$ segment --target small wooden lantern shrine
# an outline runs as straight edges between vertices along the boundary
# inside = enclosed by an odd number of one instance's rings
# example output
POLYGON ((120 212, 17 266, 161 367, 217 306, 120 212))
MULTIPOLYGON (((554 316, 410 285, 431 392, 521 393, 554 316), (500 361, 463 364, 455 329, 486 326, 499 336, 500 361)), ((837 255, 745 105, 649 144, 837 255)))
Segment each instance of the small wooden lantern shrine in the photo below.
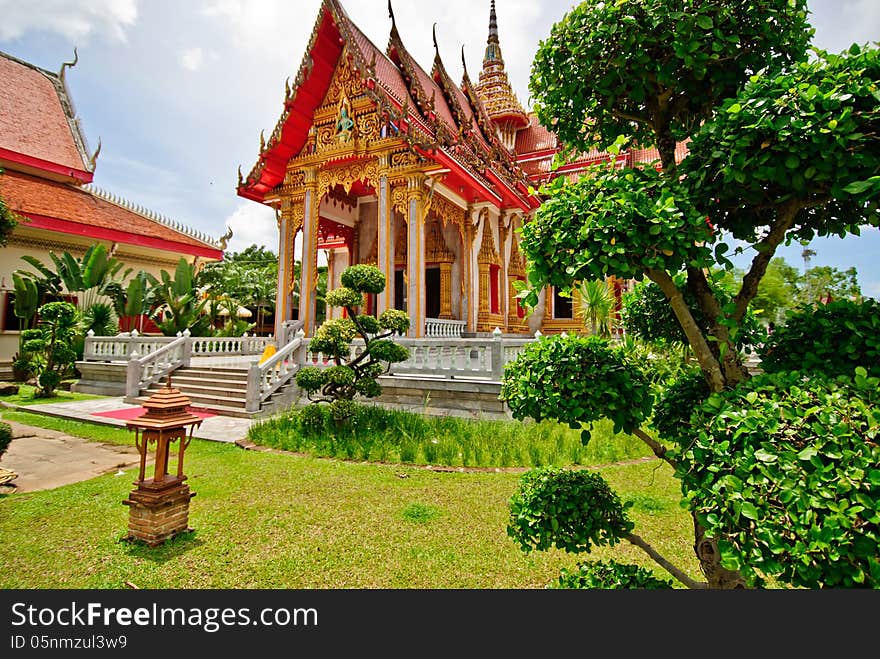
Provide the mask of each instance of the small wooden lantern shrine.
POLYGON ((140 454, 140 469, 136 487, 122 504, 130 506, 128 539, 142 541, 151 546, 155 546, 188 529, 188 517, 189 501, 196 493, 191 493, 183 471, 185 451, 191 441, 194 430, 201 424, 202 419, 188 410, 191 401, 177 389, 172 388, 170 375, 165 385, 142 405, 148 410, 140 416, 127 422, 125 427, 134 430, 136 446, 140 454), (168 468, 171 446, 175 441, 179 442, 176 475, 168 474, 168 468), (151 444, 155 444, 155 470, 152 478, 146 479, 147 456, 151 444))

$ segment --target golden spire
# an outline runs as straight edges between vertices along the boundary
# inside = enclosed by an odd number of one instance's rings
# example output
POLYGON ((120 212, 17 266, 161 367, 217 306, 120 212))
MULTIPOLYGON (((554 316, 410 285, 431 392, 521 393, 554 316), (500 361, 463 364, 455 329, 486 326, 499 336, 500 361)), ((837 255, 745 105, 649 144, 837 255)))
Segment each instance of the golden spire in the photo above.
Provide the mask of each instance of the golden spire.
POLYGON ((529 118, 516 96, 509 81, 501 51, 495 4, 495 0, 491 0, 489 34, 482 69, 479 76, 479 81, 474 90, 485 108, 488 115, 497 126, 502 140, 509 150, 513 150, 517 131, 529 125, 529 118))

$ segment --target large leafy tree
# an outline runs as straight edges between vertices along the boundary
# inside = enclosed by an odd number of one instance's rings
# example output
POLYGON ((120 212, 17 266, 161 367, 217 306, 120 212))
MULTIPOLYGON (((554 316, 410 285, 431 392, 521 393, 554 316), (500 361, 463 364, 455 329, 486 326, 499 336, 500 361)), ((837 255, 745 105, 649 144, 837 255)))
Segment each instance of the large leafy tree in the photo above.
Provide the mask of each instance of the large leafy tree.
MULTIPOLYGON (((804 0, 745 0, 737 3, 648 0, 632 4, 585 0, 556 24, 535 58, 530 85, 542 123, 553 127, 572 152, 599 145, 613 152, 628 143, 657 145, 661 168, 602 169, 575 182, 559 178, 541 190, 549 198, 523 230, 522 247, 529 264, 525 303, 536 305, 538 291, 547 285, 570 289, 576 282, 610 276, 650 280, 660 289, 700 367, 701 380, 672 406, 686 427, 690 412, 710 393, 720 397, 748 385, 749 374, 736 347, 748 311, 777 247, 787 241, 858 232, 861 225, 878 225, 877 198, 880 194, 880 132, 878 128, 879 51, 854 47, 840 56, 818 52, 808 59, 806 48, 811 35, 804 0), (708 274, 730 266, 724 239, 729 235, 751 244, 756 254, 733 297, 720 297, 708 274), (675 156, 675 143, 689 138, 689 155, 679 165, 675 156)), ((772 536, 779 529, 762 525, 736 506, 728 519, 740 528, 721 525, 702 506, 718 487, 686 470, 688 444, 671 435, 669 447, 640 431, 655 453, 675 467, 695 521, 694 549, 710 588, 740 587, 755 582, 747 569, 749 546, 731 541, 742 533, 772 536)), ((543 350, 528 351, 506 374, 506 397, 516 417, 558 418, 571 424, 590 423, 599 413, 614 418, 623 406, 649 420, 652 408, 650 397, 627 401, 625 386, 602 410, 590 405, 558 405, 553 401, 583 394, 578 387, 553 374, 547 383, 529 373, 543 350)), ((701 426, 709 443, 717 442, 718 452, 700 455, 703 460, 735 447, 724 439, 723 424, 701 426)), ((773 394, 760 387, 742 396, 773 407, 773 394)), ((806 386, 818 400, 832 401, 826 386, 806 386)), ((637 367, 621 363, 618 377, 638 378, 637 367)), ((771 479, 774 460, 757 460, 771 479)), ((754 420, 744 419, 736 432, 748 433, 754 420)), ((872 423, 870 408, 865 419, 848 417, 853 424, 872 423)), ((735 500, 755 493, 724 491, 735 500)), ((813 584, 835 583, 813 574, 813 584)))
POLYGON ((212 297, 230 300, 255 312, 256 328, 262 327, 265 316, 274 312, 278 267, 277 258, 274 253, 261 246, 254 244, 238 253, 234 252, 224 256, 223 261, 207 264, 201 274, 200 279, 203 285, 209 287, 212 297))
MULTIPOLYGON (((12 211, 0 196, 0 247, 5 247, 12 232, 22 219, 22 218, 12 211)), ((3 173, 3 169, 0 167, 0 177, 3 173)))

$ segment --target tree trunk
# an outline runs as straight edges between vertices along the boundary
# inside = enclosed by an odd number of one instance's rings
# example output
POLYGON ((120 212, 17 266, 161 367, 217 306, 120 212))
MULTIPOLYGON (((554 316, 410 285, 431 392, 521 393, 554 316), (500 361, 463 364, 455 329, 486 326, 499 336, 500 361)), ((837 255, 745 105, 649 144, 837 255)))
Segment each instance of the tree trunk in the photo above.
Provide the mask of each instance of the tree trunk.
POLYGON ((720 554, 716 541, 706 537, 705 532, 694 516, 694 527, 695 539, 694 550, 701 565, 701 569, 707 580, 709 589, 743 589, 747 588, 745 581, 738 572, 723 568, 720 564, 720 554))

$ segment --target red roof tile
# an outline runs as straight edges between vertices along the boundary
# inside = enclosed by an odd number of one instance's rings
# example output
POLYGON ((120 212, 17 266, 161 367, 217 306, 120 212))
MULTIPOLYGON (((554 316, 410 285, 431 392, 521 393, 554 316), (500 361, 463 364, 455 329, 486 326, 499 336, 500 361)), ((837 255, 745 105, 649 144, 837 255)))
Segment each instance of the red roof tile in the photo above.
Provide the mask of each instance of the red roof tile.
POLYGON ((216 258, 220 258, 222 252, 216 246, 192 237, 138 213, 109 201, 88 190, 7 170, 0 178, 0 193, 13 211, 23 215, 41 216, 78 224, 95 229, 111 230, 203 249, 208 248, 217 252, 216 258))
POLYGON ((91 171, 81 146, 77 142, 75 121, 65 110, 65 106, 70 107, 61 79, 55 74, 22 62, 4 53, 0 53, 0 144, 3 149, 79 171, 91 171))

